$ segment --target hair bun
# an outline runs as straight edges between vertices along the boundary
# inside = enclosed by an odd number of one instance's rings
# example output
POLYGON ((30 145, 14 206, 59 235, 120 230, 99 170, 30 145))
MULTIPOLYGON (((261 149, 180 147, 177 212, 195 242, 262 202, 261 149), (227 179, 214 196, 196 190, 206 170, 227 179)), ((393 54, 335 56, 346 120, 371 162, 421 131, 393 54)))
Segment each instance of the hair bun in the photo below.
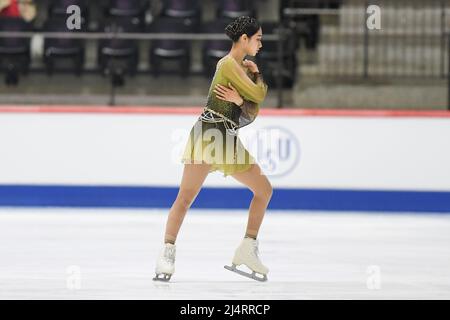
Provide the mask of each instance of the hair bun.
POLYGON ((242 34, 244 34, 248 26, 257 23, 255 19, 248 16, 240 16, 226 26, 225 30, 225 34, 231 39, 236 42, 242 34))

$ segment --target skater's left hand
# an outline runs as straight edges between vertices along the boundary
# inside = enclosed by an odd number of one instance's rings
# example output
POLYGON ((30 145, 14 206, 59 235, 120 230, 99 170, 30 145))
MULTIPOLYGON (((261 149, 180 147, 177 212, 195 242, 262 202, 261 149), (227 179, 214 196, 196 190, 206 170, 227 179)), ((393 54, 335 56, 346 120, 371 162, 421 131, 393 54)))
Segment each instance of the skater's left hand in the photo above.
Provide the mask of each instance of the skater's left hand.
POLYGON ((242 105, 244 101, 237 90, 233 87, 231 83, 230 84, 229 82, 228 87, 218 84, 216 84, 215 88, 213 91, 219 99, 226 101, 235 103, 236 105, 240 106, 242 105))
POLYGON ((259 72, 259 69, 255 62, 251 61, 252 60, 245 59, 243 62, 243 66, 250 70, 250 72, 254 73, 259 72))

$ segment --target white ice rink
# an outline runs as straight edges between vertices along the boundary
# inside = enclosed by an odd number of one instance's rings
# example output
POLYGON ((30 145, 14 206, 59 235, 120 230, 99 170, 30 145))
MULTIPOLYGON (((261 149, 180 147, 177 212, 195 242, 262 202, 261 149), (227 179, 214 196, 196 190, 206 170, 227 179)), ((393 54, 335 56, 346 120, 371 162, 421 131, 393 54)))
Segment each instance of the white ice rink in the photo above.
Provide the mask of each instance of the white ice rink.
POLYGON ((153 282, 155 260, 161 247, 167 210, 71 209, 18 209, 0 208, 0 299, 319 299, 450 299, 450 215, 368 214, 270 211, 266 216, 259 234, 261 260, 269 267, 268 282, 260 283, 225 270, 223 266, 230 263, 234 250, 244 233, 247 217, 246 211, 189 210, 177 240, 176 272, 170 283, 153 282))

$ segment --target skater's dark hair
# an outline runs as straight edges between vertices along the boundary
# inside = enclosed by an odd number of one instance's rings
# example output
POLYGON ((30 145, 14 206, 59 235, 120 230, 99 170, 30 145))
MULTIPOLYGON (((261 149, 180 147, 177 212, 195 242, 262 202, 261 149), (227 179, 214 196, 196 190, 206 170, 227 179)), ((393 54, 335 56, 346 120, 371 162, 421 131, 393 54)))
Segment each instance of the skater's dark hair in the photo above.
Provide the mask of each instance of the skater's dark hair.
POLYGON ((257 33, 261 26, 256 19, 248 16, 240 16, 226 26, 225 33, 233 42, 237 42, 242 35, 245 34, 250 37, 257 33))

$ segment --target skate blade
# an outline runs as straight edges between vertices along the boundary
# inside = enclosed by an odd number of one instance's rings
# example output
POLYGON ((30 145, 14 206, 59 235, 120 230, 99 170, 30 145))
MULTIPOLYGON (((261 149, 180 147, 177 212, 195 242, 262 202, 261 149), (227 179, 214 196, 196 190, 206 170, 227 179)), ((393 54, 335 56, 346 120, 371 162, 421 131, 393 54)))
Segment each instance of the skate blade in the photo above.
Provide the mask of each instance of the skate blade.
POLYGON ((153 281, 156 281, 167 282, 171 279, 171 275, 167 274, 156 274, 156 275, 153 279, 153 281), (160 277, 161 276, 163 277, 160 277))
POLYGON ((263 282, 267 281, 267 276, 265 275, 262 276, 264 277, 260 277, 256 276, 256 272, 251 273, 251 274, 240 270, 236 268, 236 265, 229 266, 225 265, 224 268, 228 270, 236 273, 254 280, 258 281, 263 282))

